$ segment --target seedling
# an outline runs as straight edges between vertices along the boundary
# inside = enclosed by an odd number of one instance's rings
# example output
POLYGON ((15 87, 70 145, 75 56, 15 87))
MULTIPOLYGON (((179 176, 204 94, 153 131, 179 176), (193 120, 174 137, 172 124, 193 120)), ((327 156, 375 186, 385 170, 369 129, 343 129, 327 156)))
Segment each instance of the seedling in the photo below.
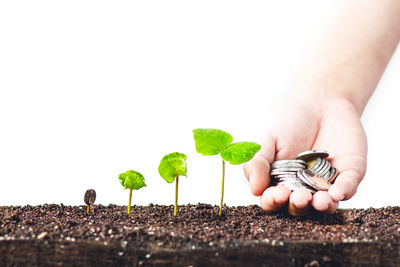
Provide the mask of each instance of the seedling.
POLYGON ((187 176, 187 168, 186 159, 187 159, 186 155, 182 153, 175 152, 164 156, 161 161, 158 169, 160 176, 165 179, 168 183, 172 183, 175 179, 175 195, 174 216, 178 215, 177 214, 178 191, 179 176, 187 176))
POLYGON ((130 170, 123 173, 119 174, 119 180, 122 186, 124 186, 124 189, 128 189, 130 190, 129 195, 129 200, 127 213, 130 214, 131 207, 132 191, 133 190, 137 190, 141 188, 146 186, 144 176, 138 172, 131 170, 130 170))
POLYGON ((252 159, 255 154, 261 149, 261 145, 251 142, 240 142, 231 144, 234 138, 228 133, 221 130, 215 129, 200 129, 194 129, 193 132, 194 137, 196 146, 196 151, 201 154, 205 156, 215 155, 220 154, 222 161, 222 182, 220 203, 219 210, 219 217, 222 213, 222 209, 224 193, 225 163, 225 161, 235 165, 244 163, 252 159))
POLYGON ((95 203, 96 198, 96 194, 95 190, 91 189, 88 189, 85 193, 84 197, 84 201, 87 205, 87 214, 89 214, 90 210, 90 206, 95 203))

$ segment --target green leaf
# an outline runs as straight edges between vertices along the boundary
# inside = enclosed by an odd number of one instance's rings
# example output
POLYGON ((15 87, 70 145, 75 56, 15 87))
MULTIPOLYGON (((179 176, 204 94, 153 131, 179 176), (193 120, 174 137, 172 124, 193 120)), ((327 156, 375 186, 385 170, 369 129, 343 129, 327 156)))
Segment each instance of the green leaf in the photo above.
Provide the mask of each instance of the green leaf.
POLYGON ((143 176, 143 175, 138 172, 131 170, 126 171, 126 172, 119 174, 119 180, 122 186, 124 186, 125 189, 129 188, 130 189, 137 190, 141 188, 146 186, 144 177, 143 176))
POLYGON ((187 174, 187 168, 186 159, 187 159, 186 155, 182 153, 175 152, 164 156, 161 161, 158 169, 160 176, 165 179, 168 183, 172 183, 178 175, 179 176, 186 176, 187 174))
POLYGON ((194 129, 193 132, 194 137, 196 146, 196 151, 201 154, 205 156, 212 155, 216 155, 224 150, 228 145, 232 143, 233 139, 230 134, 221 130, 215 129, 206 129, 201 128, 197 129, 194 129))
POLYGON ((221 156, 223 160, 227 161, 232 164, 241 164, 246 162, 252 159, 255 154, 262 148, 259 144, 251 142, 239 142, 229 145, 222 153, 221 151, 221 156))

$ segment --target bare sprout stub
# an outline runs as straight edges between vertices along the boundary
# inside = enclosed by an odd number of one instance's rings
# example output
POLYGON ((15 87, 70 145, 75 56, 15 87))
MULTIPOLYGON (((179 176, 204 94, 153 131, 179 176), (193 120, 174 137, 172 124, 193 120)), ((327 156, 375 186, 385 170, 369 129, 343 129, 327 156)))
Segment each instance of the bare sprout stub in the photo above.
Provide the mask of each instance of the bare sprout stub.
POLYGON ((96 198, 96 194, 95 190, 91 189, 88 189, 85 194, 84 197, 84 201, 87 205, 87 212, 88 214, 90 210, 90 206, 95 203, 96 198))

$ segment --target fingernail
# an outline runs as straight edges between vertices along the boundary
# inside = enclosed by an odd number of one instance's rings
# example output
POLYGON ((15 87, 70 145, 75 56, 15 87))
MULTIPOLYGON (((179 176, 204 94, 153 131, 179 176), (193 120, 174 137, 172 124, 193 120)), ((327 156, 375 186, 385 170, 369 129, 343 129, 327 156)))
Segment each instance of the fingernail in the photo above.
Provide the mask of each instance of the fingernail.
POLYGON ((254 175, 252 172, 249 177, 249 183, 252 184, 254 180, 254 175))
POLYGON ((331 196, 334 201, 339 202, 337 201, 342 201, 345 197, 344 193, 340 192, 337 191, 341 191, 334 186, 331 186, 331 188, 329 188, 328 192, 330 196, 331 196))

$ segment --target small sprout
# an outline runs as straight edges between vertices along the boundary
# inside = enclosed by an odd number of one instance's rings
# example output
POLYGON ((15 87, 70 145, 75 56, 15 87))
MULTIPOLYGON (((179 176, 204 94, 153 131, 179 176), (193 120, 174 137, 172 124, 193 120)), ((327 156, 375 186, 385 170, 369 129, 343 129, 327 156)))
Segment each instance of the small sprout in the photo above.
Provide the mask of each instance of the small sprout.
POLYGON ((219 210, 219 216, 221 216, 222 210, 224 191, 225 164, 225 160, 234 165, 244 163, 252 159, 257 152, 261 149, 261 145, 251 142, 240 142, 231 144, 233 140, 232 136, 230 134, 218 129, 200 129, 194 129, 193 132, 197 152, 205 156, 214 155, 220 154, 222 161, 222 183, 220 203, 219 210))
POLYGON ((178 215, 177 214, 178 191, 178 186, 179 176, 187 176, 187 168, 186 159, 187 159, 186 155, 182 153, 175 152, 164 156, 161 161, 158 169, 160 176, 165 179, 168 183, 172 183, 175 179, 175 195, 174 216, 178 215))
POLYGON ((87 214, 89 214, 90 210, 90 206, 95 203, 96 198, 96 194, 95 190, 91 189, 88 189, 85 193, 84 197, 84 201, 87 205, 87 214))
POLYGON ((129 189, 130 191, 129 196, 129 200, 127 213, 130 214, 131 207, 132 191, 133 190, 137 190, 141 188, 146 186, 144 176, 138 172, 131 170, 130 170, 123 173, 119 174, 119 180, 124 189, 129 189))

